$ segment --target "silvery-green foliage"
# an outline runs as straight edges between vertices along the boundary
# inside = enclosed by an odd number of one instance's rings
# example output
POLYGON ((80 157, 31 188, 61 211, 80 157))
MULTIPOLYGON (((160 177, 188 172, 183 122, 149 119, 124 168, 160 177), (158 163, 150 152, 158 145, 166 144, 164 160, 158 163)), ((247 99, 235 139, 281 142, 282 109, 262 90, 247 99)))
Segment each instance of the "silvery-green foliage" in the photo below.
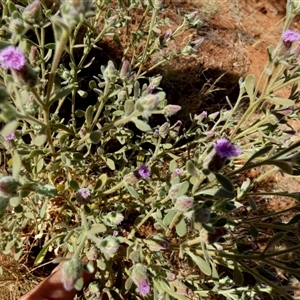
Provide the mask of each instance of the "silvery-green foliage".
MULTIPOLYGON (((261 217, 254 215, 258 208, 254 199, 259 193, 253 193, 253 188, 269 174, 278 171, 293 175, 300 175, 299 142, 292 143, 288 140, 295 132, 287 120, 298 119, 298 90, 299 72, 298 57, 294 54, 282 55, 280 46, 269 50, 269 60, 262 76, 267 76, 267 84, 260 95, 252 74, 240 81, 240 95, 228 109, 224 108, 217 112, 200 112, 183 121, 174 119, 181 106, 167 102, 168 95, 160 87, 162 76, 153 74, 153 70, 167 61, 196 51, 202 41, 191 42, 183 49, 160 56, 161 51, 173 40, 187 29, 201 27, 197 12, 187 13, 178 29, 168 30, 168 19, 162 17, 163 1, 82 1, 78 0, 62 1, 61 6, 46 6, 47 1, 31 1, 3 1, 3 22, 0 49, 9 49, 16 59, 9 65, 3 62, 0 70, 1 138, 1 162, 5 167, 0 182, 1 251, 6 254, 13 253, 16 260, 32 246, 40 246, 35 263, 40 264, 48 252, 61 253, 73 252, 75 257, 65 262, 63 283, 69 289, 82 287, 82 264, 78 258, 85 255, 91 260, 97 260, 96 281, 89 291, 91 298, 100 297, 107 292, 113 295, 141 295, 156 299, 185 299, 220 294, 229 299, 247 299, 259 296, 261 292, 274 293, 292 299, 285 289, 278 286, 278 279, 272 268, 280 269, 292 276, 299 276, 291 261, 286 261, 279 256, 299 250, 297 225, 300 215, 296 213, 287 225, 273 218, 267 225, 260 221, 261 217), (103 44, 113 41, 123 52, 121 59, 96 60, 104 51, 103 44), (247 171, 254 168, 263 169, 267 164, 274 167, 256 179, 247 178, 247 171), (252 273, 260 290, 244 283, 244 272, 252 273), (290 97, 286 98, 277 97, 276 92, 287 86, 291 87, 290 97), (260 251, 257 242, 261 236, 268 237, 266 247, 260 251), (249 102, 246 111, 241 117, 240 104, 245 98, 249 102), (187 273, 180 270, 172 262, 173 258, 186 267, 187 273), (275 247, 284 242, 289 245, 280 251, 275 247), (26 64, 22 62, 20 51, 26 56, 26 64), (74 279, 67 275, 76 270, 74 279), (292 239, 286 238, 292 231, 294 235, 292 239), (224 267, 230 275, 224 275, 224 267), (146 68, 153 57, 152 65, 146 68)), ((265 191, 260 194, 292 197, 299 201, 299 193, 265 191)), ((299 211, 298 205, 290 211, 299 211)), ((278 216, 279 212, 267 216, 278 216)))

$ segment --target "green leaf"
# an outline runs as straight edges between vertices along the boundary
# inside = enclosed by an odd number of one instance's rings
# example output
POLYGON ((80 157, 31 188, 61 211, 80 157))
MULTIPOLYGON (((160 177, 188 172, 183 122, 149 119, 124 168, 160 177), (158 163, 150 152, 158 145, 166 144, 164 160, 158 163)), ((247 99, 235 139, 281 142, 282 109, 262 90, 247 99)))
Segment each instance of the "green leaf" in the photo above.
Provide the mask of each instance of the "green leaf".
POLYGON ((90 234, 95 235, 101 233, 103 233, 107 231, 107 227, 103 224, 94 224, 90 230, 89 231, 90 234))
POLYGON ((80 188, 79 184, 76 182, 78 181, 72 180, 69 182, 70 187, 75 191, 78 191, 80 188))
POLYGON ((271 150, 273 146, 271 145, 267 145, 252 155, 248 160, 245 165, 246 166, 252 161, 256 158, 262 156, 267 153, 271 150))
POLYGON ((75 112, 75 116, 79 118, 83 117, 84 115, 85 117, 85 112, 83 110, 77 109, 75 112))
POLYGON ((227 218, 219 218, 213 225, 213 226, 218 227, 224 227, 227 223, 227 218))
POLYGON ((176 226, 176 232, 179 237, 183 237, 187 232, 187 228, 186 223, 183 217, 182 217, 180 221, 176 226))
POLYGON ((269 97, 271 98, 267 98, 277 104, 285 106, 293 106, 295 105, 295 101, 285 98, 275 97, 269 97))
POLYGON ((65 235, 63 234, 59 234, 55 236, 46 243, 44 245, 42 249, 37 256, 34 262, 34 264, 35 266, 40 264, 43 260, 45 256, 47 253, 48 249, 53 242, 57 239, 59 239, 65 235))
POLYGON ((191 160, 188 160, 186 163, 186 169, 188 173, 195 177, 199 177, 198 171, 197 170, 195 166, 191 160))
POLYGON ((98 144, 101 140, 102 137, 102 133, 99 131, 93 131, 90 135, 90 137, 89 137, 92 143, 94 144, 98 144))
POLYGON ((235 191, 234 190, 234 187, 230 179, 223 175, 217 173, 215 174, 217 181, 218 179, 218 181, 226 191, 231 192, 235 191))
POLYGON ((56 45, 55 43, 49 43, 44 46, 46 49, 53 49, 51 50, 55 49, 56 45))
POLYGON ((266 164, 272 164, 280 168, 283 172, 288 174, 291 175, 293 174, 293 169, 290 163, 288 162, 287 162, 280 160, 270 160, 266 161, 266 164))
POLYGON ((107 174, 103 173, 105 174, 101 174, 101 175, 96 183, 95 188, 95 190, 100 190, 104 187, 106 183, 108 178, 107 174))
POLYGON ((125 105, 124 103, 124 108, 125 116, 127 116, 131 114, 133 112, 134 108, 134 101, 132 100, 126 100, 125 105))
POLYGON ((40 184, 36 186, 36 193, 50 198, 56 196, 57 194, 57 189, 53 186, 48 184, 42 185, 44 184, 40 184))
POLYGON ((18 178, 20 171, 21 171, 22 163, 20 156, 17 151, 18 150, 14 150, 13 155, 13 171, 12 169, 13 176, 15 179, 18 178))
POLYGON ((230 192, 222 188, 220 188, 214 195, 215 197, 226 198, 231 199, 235 197, 235 193, 230 192))
POLYGON ((251 103, 252 102, 254 101, 254 91, 255 79, 254 75, 250 74, 246 77, 244 84, 245 84, 245 88, 249 97, 251 103))
POLYGON ((109 158, 107 158, 106 161, 107 166, 112 170, 113 170, 117 169, 115 168, 115 164, 113 160, 109 158))
POLYGON ((283 232, 279 232, 275 234, 268 240, 268 241, 263 251, 263 253, 266 253, 272 246, 276 244, 286 236, 287 235, 283 232))
POLYGON ((139 197, 139 195, 137 191, 132 187, 128 185, 126 187, 129 192, 131 195, 132 196, 136 199, 140 198, 139 197))
POLYGON ((89 130, 89 129, 91 125, 94 111, 94 106, 89 106, 86 110, 85 114, 86 122, 88 130, 89 130))
POLYGON ((15 121, 12 121, 5 125, 4 127, 1 131, 1 135, 5 137, 6 136, 12 133, 16 130, 19 125, 19 122, 17 120, 13 120, 15 121))
POLYGON ((242 286, 244 279, 243 280, 243 275, 239 268, 237 263, 235 261, 235 264, 233 274, 233 281, 234 281, 236 285, 241 286, 242 286))
POLYGON ((43 146, 47 140, 47 136, 43 134, 39 135, 37 135, 34 140, 34 145, 39 146, 43 146))
POLYGON ((250 234, 255 238, 253 239, 257 239, 259 235, 259 233, 253 224, 251 224, 250 227, 250 234))
POLYGON ((177 164, 175 160, 172 160, 169 165, 169 170, 170 172, 174 172, 177 167, 177 164))
POLYGON ((89 95, 88 94, 87 92, 82 90, 78 90, 77 92, 80 96, 81 98, 85 98, 89 95))
POLYGON ((43 204, 39 212, 40 217, 43 218, 44 218, 48 204, 49 199, 46 199, 43 204))
POLYGON ((37 156, 45 154, 44 153, 44 151, 42 150, 36 149, 32 151, 31 151, 28 157, 28 159, 31 159, 37 156))
POLYGON ((95 80, 91 80, 89 83, 89 87, 92 89, 97 88, 97 84, 96 84, 95 80))
POLYGON ((60 89, 59 91, 54 93, 54 94, 50 99, 50 105, 51 105, 55 102, 59 100, 60 100, 68 95, 72 92, 75 87, 75 85, 71 84, 65 87, 61 88, 60 89))
POLYGON ((170 225, 176 213, 176 211, 174 210, 170 210, 165 216, 163 220, 163 224, 167 226, 170 225))
POLYGON ((6 209, 9 204, 9 198, 4 198, 0 197, 0 219, 4 213, 5 213, 6 209))
POLYGON ((139 130, 144 131, 142 132, 152 131, 152 130, 150 126, 150 125, 143 121, 139 119, 135 118, 133 121, 136 126, 139 130))
POLYGON ((9 200, 9 204, 14 207, 15 207, 19 206, 21 201, 20 197, 11 197, 9 200))
POLYGON ((201 257, 192 253, 193 252, 187 251, 186 253, 188 254, 197 265, 202 272, 206 275, 210 276, 211 274, 211 269, 210 264, 209 264, 201 257))

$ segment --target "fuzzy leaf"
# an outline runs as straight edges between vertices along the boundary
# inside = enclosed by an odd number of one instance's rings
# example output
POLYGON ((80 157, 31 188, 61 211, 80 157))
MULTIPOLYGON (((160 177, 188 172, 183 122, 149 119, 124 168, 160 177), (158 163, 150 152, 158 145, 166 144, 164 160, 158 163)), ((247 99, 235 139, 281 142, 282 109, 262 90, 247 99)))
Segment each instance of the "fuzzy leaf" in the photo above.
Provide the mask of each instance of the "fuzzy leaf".
POLYGON ((93 131, 90 135, 90 137, 89 137, 92 143, 94 144, 98 144, 101 140, 102 137, 102 133, 99 131, 93 131))
POLYGON ((186 168, 187 172, 191 174, 191 175, 195 177, 199 177, 198 171, 197 170, 195 166, 191 160, 188 160, 186 163, 186 168))
POLYGON ((295 104, 296 103, 292 100, 285 98, 275 97, 271 97, 273 98, 268 98, 272 101, 277 104, 285 106, 294 106, 295 104))
POLYGON ((187 232, 187 228, 186 223, 184 219, 185 218, 181 218, 180 222, 176 225, 176 232, 179 237, 183 237, 187 232))
POLYGON ((207 263, 203 258, 188 251, 189 252, 186 252, 192 259, 197 265, 202 272, 206 275, 210 276, 211 274, 211 269, 210 264, 207 263))
POLYGON ((39 146, 43 146, 47 140, 47 136, 44 134, 40 134, 42 135, 37 135, 34 140, 34 145, 39 146))
POLYGON ((254 101, 254 89, 255 79, 254 75, 250 74, 246 77, 244 84, 245 84, 245 88, 249 97, 250 101, 250 102, 254 101))
POLYGON ((227 177, 223 175, 217 173, 215 174, 217 181, 218 179, 218 181, 226 191, 231 192, 235 191, 234 190, 234 187, 230 179, 227 177))
POLYGON ((20 171, 21 171, 22 163, 19 153, 18 153, 16 149, 13 153, 13 176, 14 178, 18 178, 20 171))
POLYGON ((267 145, 252 155, 248 160, 245 165, 246 166, 252 161, 256 158, 262 156, 267 153, 271 150, 273 146, 271 145, 267 145))
POLYGON ((242 286, 244 279, 243 280, 243 275, 239 268, 237 263, 235 263, 233 274, 233 279, 236 285, 241 286, 242 286))
POLYGON ((5 137, 6 136, 14 132, 18 126, 19 124, 20 123, 16 120, 15 120, 13 121, 12 121, 5 125, 3 129, 1 131, 1 135, 5 137))
POLYGON ((134 108, 134 101, 132 100, 126 100, 125 105, 124 103, 124 108, 125 116, 127 116, 131 114, 133 112, 134 108))
POLYGON ((42 249, 37 256, 34 262, 35 267, 37 265, 38 265, 42 262, 44 258, 47 253, 48 249, 53 242, 57 239, 59 239, 65 235, 63 234, 59 234, 55 236, 47 242, 44 245, 42 249))
POLYGON ((287 235, 283 232, 278 232, 269 239, 264 249, 263 253, 266 253, 272 246, 276 244, 286 236, 287 235))
POLYGON ((150 126, 150 125, 143 121, 139 119, 135 118, 133 121, 138 129, 144 132, 150 131, 152 130, 150 126))
POLYGON ((164 225, 166 225, 166 226, 170 225, 176 213, 176 211, 174 210, 170 210, 165 216, 163 220, 164 225))

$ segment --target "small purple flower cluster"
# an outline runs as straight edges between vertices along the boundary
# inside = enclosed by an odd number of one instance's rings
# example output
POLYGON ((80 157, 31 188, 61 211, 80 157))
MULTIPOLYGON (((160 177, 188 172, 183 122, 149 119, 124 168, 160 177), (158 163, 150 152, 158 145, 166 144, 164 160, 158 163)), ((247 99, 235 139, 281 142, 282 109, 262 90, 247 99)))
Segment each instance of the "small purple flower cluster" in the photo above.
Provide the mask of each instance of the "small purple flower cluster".
POLYGON ((26 63, 26 59, 24 53, 18 48, 13 46, 9 46, 0 51, 0 64, 2 68, 7 69, 11 69, 19 71, 20 70, 24 67, 26 63))
POLYGON ((292 44, 296 42, 297 44, 292 54, 295 56, 293 57, 298 57, 300 54, 300 34, 297 32, 293 30, 288 29, 282 33, 282 39, 283 43, 284 53, 285 56, 290 54, 290 49, 291 51, 292 44))
POLYGON ((149 169, 146 165, 141 165, 139 169, 138 169, 135 174, 140 180, 140 178, 144 179, 148 179, 150 177, 151 173, 149 169))
POLYGON ((238 156, 242 154, 242 152, 238 147, 234 145, 229 141, 225 138, 220 138, 222 139, 218 139, 213 145, 217 153, 221 158, 225 158, 230 159, 230 158, 238 156))

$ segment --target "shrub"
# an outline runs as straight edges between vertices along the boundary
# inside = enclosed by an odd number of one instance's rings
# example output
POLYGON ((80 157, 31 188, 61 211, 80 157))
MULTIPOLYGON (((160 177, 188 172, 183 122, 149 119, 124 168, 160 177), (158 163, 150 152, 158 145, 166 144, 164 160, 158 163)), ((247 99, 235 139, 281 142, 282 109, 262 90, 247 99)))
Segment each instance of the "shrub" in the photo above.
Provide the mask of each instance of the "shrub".
POLYGON ((291 280, 300 276, 293 260, 298 259, 298 204, 289 210, 294 215, 287 224, 275 218, 288 212, 276 212, 261 216, 253 197, 260 195, 277 195, 291 197, 299 201, 300 193, 255 191, 255 186, 277 171, 299 176, 299 142, 291 143, 288 138, 295 133, 287 121, 298 118, 299 46, 291 47, 298 42, 297 34, 286 31, 291 21, 298 12, 294 2, 288 2, 288 12, 282 39, 276 48, 268 48, 269 59, 262 75, 256 84, 252 74, 241 80, 239 97, 219 112, 190 115, 190 127, 185 127, 180 120, 173 119, 180 107, 167 102, 166 95, 160 87, 161 75, 147 75, 166 61, 197 51, 195 42, 189 42, 184 49, 171 51, 161 55, 168 43, 186 30, 202 25, 195 12, 185 15, 182 25, 172 32, 167 29, 168 20, 160 17, 163 1, 148 1, 110 2, 105 0, 91 1, 63 1, 61 6, 48 7, 45 3, 36 0, 31 3, 3 1, 3 21, 0 57, 1 71, 1 120, 4 126, 1 132, 2 157, 7 171, 0 180, 1 241, 0 247, 3 254, 13 253, 15 259, 19 260, 33 244, 42 246, 35 260, 36 265, 40 264, 49 251, 64 256, 70 251, 75 255, 64 264, 64 284, 67 289, 74 287, 81 289, 80 276, 83 266, 79 258, 85 255, 97 262, 98 270, 92 291, 96 289, 99 297, 105 293, 167 299, 171 298, 182 299, 220 294, 229 299, 253 299, 267 293, 293 299, 287 287, 281 285, 274 269, 286 272, 291 280), (102 54, 101 42, 112 43, 122 52, 121 57, 99 62, 96 57, 102 54), (290 86, 290 97, 280 98, 275 93, 290 86), (258 168, 262 173, 255 179, 249 177, 247 171, 258 168), (164 122, 152 125, 155 115, 164 115, 164 122), (240 118, 241 103, 247 101, 247 108, 240 118), (186 268, 185 272, 171 262, 172 258, 186 268), (244 277, 248 272, 254 277, 251 284, 244 277), (263 248, 257 246, 262 239, 268 239, 263 248), (269 223, 258 221, 266 217, 271 218, 269 223))

